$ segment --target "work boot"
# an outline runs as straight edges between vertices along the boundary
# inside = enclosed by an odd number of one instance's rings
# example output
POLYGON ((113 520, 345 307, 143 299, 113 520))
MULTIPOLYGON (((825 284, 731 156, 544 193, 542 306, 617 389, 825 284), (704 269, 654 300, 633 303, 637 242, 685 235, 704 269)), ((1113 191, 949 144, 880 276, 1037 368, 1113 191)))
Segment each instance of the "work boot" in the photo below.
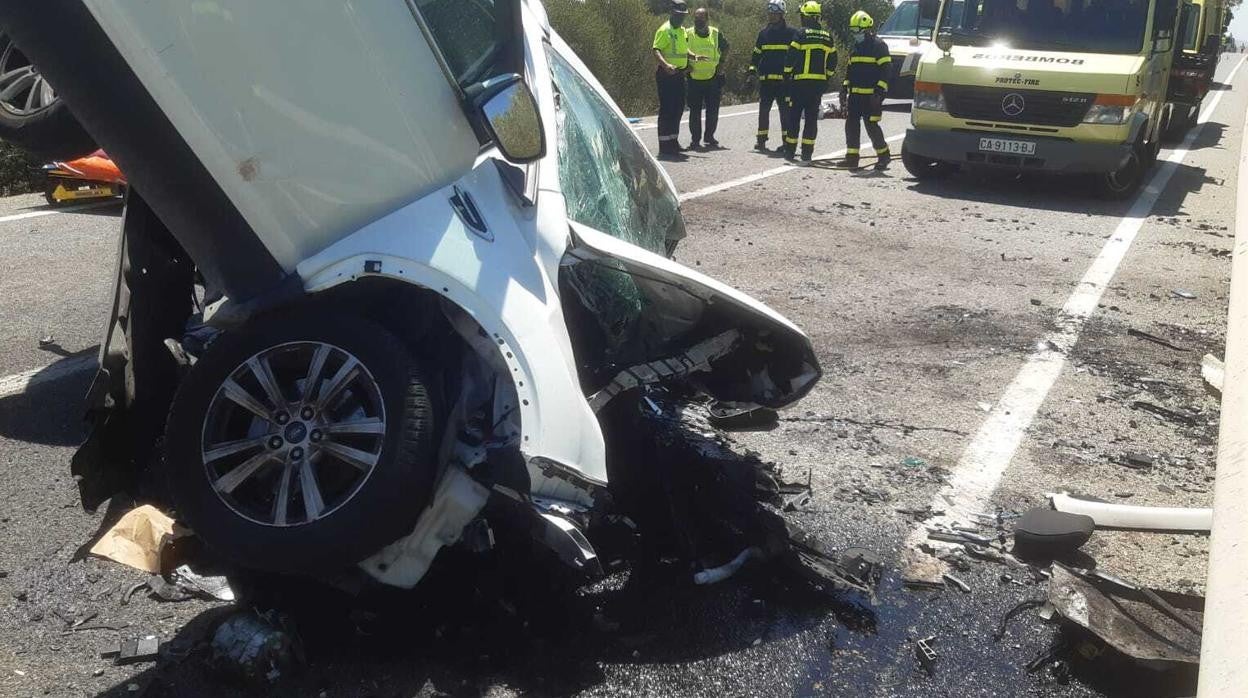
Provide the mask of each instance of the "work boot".
POLYGON ((860 168, 859 160, 859 156, 855 155, 849 155, 838 161, 837 166, 839 168, 855 170, 860 168))
POLYGON ((887 169, 891 160, 891 154, 887 152, 879 155, 876 163, 874 167, 876 171, 883 171, 887 169))
POLYGON ((767 139, 763 137, 759 137, 756 141, 756 145, 754 147, 755 150, 761 152, 768 152, 767 143, 767 139))
POLYGON ((801 161, 808 162, 812 161, 814 148, 812 144, 812 146, 803 145, 801 151, 801 161))
POLYGON ((704 138, 704 145, 709 148, 718 149, 720 146, 719 142, 714 138, 709 136, 704 138))

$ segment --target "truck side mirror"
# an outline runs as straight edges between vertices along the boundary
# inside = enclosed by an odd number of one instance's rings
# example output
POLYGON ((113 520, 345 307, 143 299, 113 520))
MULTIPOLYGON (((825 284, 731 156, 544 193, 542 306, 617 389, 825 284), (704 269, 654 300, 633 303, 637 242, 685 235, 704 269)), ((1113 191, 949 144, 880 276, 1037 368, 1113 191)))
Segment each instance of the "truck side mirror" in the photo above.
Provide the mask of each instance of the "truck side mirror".
POLYGON ((466 93, 478 110, 491 139, 509 161, 522 164, 539 160, 546 155, 545 134, 536 98, 521 76, 517 74, 509 74, 492 78, 467 89, 466 93))
POLYGON ((942 29, 936 33, 935 45, 945 54, 949 54, 954 44, 952 31, 947 29, 942 29))
POLYGON ((919 0, 919 6, 920 18, 924 20, 935 20, 939 12, 940 4, 940 0, 919 0))

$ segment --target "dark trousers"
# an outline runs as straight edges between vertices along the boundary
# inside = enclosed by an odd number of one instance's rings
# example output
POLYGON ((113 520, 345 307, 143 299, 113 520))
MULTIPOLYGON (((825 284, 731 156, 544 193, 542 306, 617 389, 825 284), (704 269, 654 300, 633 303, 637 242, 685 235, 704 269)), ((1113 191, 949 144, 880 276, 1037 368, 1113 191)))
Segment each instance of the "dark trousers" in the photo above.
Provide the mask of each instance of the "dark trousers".
POLYGON ((659 109, 657 129, 660 152, 674 152, 678 147, 679 124, 685 108, 685 73, 679 72, 669 76, 660 69, 656 73, 656 82, 659 104, 659 109))
POLYGON ((786 131, 789 117, 789 104, 787 90, 783 81, 763 80, 760 76, 759 91, 759 112, 757 136, 760 142, 765 142, 769 136, 770 114, 773 104, 779 104, 780 123, 781 132, 786 131))
POLYGON ((822 99, 826 86, 826 81, 796 81, 791 85, 790 92, 792 103, 792 110, 789 116, 789 124, 785 136, 785 147, 791 151, 795 149, 799 141, 799 129, 801 129, 800 141, 802 153, 808 156, 813 153, 820 115, 822 99), (803 118, 805 122, 803 129, 802 125, 803 118))
POLYGON ((847 157, 857 158, 860 150, 860 124, 865 124, 865 128, 877 155, 883 156, 889 154, 889 148, 879 123, 881 118, 881 109, 876 106, 872 95, 851 94, 849 97, 845 129, 847 149, 847 157))
POLYGON ((713 141, 717 125, 722 92, 722 79, 717 76, 706 80, 697 80, 690 78, 687 84, 687 99, 689 111, 689 128, 693 145, 702 140, 704 134, 707 141, 713 141), (703 132, 702 113, 705 106, 705 130, 703 132))

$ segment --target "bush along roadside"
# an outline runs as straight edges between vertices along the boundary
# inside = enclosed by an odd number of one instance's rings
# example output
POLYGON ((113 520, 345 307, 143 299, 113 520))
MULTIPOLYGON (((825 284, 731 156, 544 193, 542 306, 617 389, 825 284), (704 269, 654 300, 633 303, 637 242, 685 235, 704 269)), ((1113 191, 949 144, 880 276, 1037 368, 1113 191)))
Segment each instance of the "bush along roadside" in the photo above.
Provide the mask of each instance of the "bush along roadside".
MULTIPOLYGON (((545 0, 548 15, 555 30, 565 39, 602 83, 624 112, 632 117, 651 114, 657 110, 657 98, 654 81, 655 63, 651 50, 654 33, 667 17, 668 0, 545 0)), ((723 60, 725 77, 724 100, 726 104, 751 102, 757 98, 756 88, 746 84, 746 74, 757 34, 766 22, 766 3, 762 0, 689 0, 689 12, 705 6, 710 10, 712 26, 718 26, 731 46, 723 60)), ((832 33, 838 49, 838 75, 832 89, 842 81, 850 43, 848 20, 854 11, 862 9, 871 14, 878 27, 892 13, 892 0, 824 0, 822 4, 824 26, 832 33)), ((800 0, 789 0, 787 20, 792 27, 800 26, 798 11, 800 0)), ((692 17, 686 19, 686 26, 692 26, 692 17)))
POLYGON ((43 185, 44 176, 40 170, 41 163, 35 161, 21 149, 0 141, 0 195, 6 196, 10 195, 40 191, 43 185))

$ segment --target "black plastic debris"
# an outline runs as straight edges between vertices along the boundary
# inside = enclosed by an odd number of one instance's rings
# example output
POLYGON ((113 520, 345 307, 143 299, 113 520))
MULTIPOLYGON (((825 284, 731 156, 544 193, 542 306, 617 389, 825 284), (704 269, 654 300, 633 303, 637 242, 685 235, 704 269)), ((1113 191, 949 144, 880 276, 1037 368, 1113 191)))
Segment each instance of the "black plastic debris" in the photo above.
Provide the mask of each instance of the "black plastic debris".
POLYGON ((1087 516, 1054 511, 1046 508, 1034 508, 1024 513, 1015 525, 1013 554, 1021 558, 1035 560, 1051 560, 1063 557, 1081 547, 1092 535, 1095 525, 1094 520, 1087 516))
POLYGON ((153 634, 139 638, 120 641, 100 653, 102 658, 113 658, 116 665, 124 665, 156 660, 159 654, 160 642, 153 634))
POLYGON ((708 409, 708 420, 712 426, 728 431, 746 431, 769 430, 778 425, 779 417, 777 410, 749 403, 719 401, 711 403, 708 409))
POLYGON ((1145 411, 1158 416, 1169 421, 1190 426, 1197 424, 1195 418, 1189 415, 1177 412, 1155 404, 1144 401, 1134 401, 1131 406, 1134 409, 1145 411))
POLYGON ((1129 335, 1143 340, 1151 342, 1172 350, 1182 352, 1188 352, 1190 349, 1176 345, 1165 339, 1149 333, 1132 328, 1127 330, 1129 335))

